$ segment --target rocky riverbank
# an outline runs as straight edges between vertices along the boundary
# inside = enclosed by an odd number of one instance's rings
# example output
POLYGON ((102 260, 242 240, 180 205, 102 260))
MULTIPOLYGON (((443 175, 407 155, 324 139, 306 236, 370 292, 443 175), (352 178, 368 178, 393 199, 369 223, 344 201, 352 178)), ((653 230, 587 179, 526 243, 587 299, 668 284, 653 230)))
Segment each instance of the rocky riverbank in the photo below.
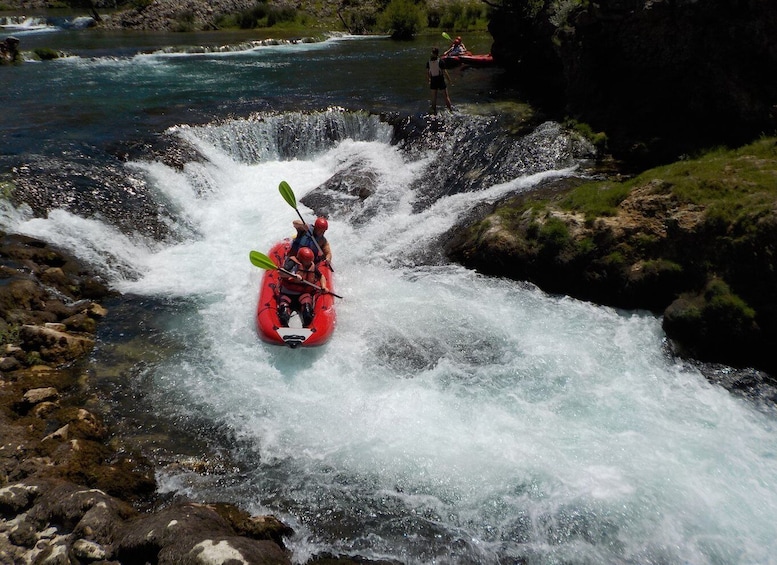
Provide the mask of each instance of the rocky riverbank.
MULTIPOLYGON (((282 541, 294 531, 273 516, 252 516, 231 504, 199 504, 180 496, 158 496, 153 465, 140 454, 128 452, 115 431, 105 425, 84 368, 95 342, 95 332, 106 311, 100 302, 117 298, 98 278, 85 271, 75 259, 43 242, 22 236, 0 234, 0 333, 2 337, 0 369, 0 563, 81 564, 121 564, 138 563, 175 564, 236 563, 289 564, 293 558, 282 541)), ((354 563, 358 561, 322 556, 312 562, 354 563)))

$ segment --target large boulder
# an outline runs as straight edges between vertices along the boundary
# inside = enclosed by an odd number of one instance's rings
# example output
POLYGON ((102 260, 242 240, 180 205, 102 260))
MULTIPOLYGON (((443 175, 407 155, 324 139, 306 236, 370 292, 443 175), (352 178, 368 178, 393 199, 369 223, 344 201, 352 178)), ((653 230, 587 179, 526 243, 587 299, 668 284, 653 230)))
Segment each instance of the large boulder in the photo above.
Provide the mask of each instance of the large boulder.
POLYGON ((18 38, 14 37, 8 37, 1 41, 0 42, 0 65, 16 63, 21 61, 21 55, 18 47, 20 42, 18 38))
POLYGON ((27 352, 37 352, 41 360, 56 366, 64 364, 79 358, 90 352, 94 345, 94 338, 74 335, 61 330, 65 327, 57 324, 51 324, 55 327, 45 326, 23 325, 20 330, 20 335, 22 346, 27 352))
POLYGON ((148 562, 174 565, 216 563, 228 562, 287 565, 291 563, 288 555, 273 541, 240 536, 230 522, 211 506, 184 501, 156 513, 142 516, 127 524, 114 547, 114 558, 123 563, 141 563, 148 562))

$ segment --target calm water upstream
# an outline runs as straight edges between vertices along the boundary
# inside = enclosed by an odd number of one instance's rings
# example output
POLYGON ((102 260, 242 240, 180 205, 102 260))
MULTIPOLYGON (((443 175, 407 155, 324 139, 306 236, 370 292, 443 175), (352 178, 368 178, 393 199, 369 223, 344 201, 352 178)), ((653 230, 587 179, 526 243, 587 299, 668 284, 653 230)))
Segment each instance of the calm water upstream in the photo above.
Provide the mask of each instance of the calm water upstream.
MULTIPOLYGON (((709 383, 697 369, 666 354, 660 320, 648 313, 619 311, 544 293, 528 284, 482 276, 444 260, 438 251, 448 231, 474 207, 535 186, 545 179, 573 174, 590 152, 550 122, 520 138, 506 134, 495 109, 499 70, 455 71, 451 93, 457 112, 430 121, 423 64, 437 36, 400 44, 385 39, 340 37, 312 44, 251 45, 252 35, 163 35, 15 29, 24 49, 48 45, 73 54, 65 59, 0 69, 0 180, 14 184, 29 204, 0 207, 0 227, 61 244, 92 265, 125 297, 113 303, 88 369, 111 420, 159 464, 159 488, 204 500, 229 500, 254 513, 274 513, 296 529, 289 545, 297 562, 324 551, 414 563, 731 564, 775 563, 777 552, 777 424, 774 411, 709 383), (338 328, 329 344, 314 350, 284 350, 259 341, 253 321, 261 272, 247 261, 250 249, 266 251, 278 238, 289 235, 295 214, 277 192, 278 182, 288 180, 299 200, 312 193, 329 201, 338 301, 338 328), (364 202, 333 191, 333 178, 369 181, 373 193, 364 202), (399 143, 398 126, 419 134, 399 143), (385 112, 401 116, 391 123, 380 118, 385 112)), ((476 35, 465 40, 474 51, 488 51, 489 37, 476 35)))

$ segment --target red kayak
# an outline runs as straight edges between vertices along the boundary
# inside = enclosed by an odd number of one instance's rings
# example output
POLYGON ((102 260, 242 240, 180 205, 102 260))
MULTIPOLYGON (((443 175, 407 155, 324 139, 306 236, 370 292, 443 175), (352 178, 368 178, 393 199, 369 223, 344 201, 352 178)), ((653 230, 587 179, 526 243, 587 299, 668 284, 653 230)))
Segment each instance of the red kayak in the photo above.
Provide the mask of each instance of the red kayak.
MULTIPOLYGON (((269 269, 264 272, 261 284, 256 316, 259 334, 264 342, 279 345, 286 345, 292 348, 321 346, 330 338, 335 328, 336 320, 334 305, 334 294, 315 292, 314 315, 313 320, 308 328, 303 327, 298 312, 293 312, 288 328, 281 325, 277 312, 277 299, 279 284, 279 270, 269 269)), ((291 239, 285 239, 272 247, 268 255, 276 266, 282 267, 291 245, 291 239)), ((329 292, 334 292, 332 272, 327 263, 323 261, 318 267, 327 280, 329 292)))
POLYGON ((465 53, 467 54, 443 56, 441 59, 442 66, 447 69, 454 68, 463 65, 474 67, 488 67, 494 65, 494 60, 491 54, 483 54, 477 55, 469 53, 465 53))

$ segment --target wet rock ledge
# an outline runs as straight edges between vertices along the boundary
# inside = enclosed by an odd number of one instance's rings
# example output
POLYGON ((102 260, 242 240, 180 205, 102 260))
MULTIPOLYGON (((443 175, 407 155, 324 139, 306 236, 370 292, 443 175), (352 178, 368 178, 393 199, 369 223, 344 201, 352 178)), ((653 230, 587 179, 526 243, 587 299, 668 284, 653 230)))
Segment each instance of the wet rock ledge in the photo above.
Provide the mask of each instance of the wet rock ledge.
POLYGON ((96 326, 107 311, 97 302, 112 297, 108 288, 97 278, 85 271, 73 258, 35 239, 0 233, 0 441, 0 564, 153 563, 157 564, 238 563, 288 564, 292 558, 283 545, 283 537, 293 534, 292 529, 272 516, 253 516, 230 504, 199 504, 181 497, 162 500, 157 496, 153 465, 140 455, 109 446, 110 433, 97 413, 90 410, 89 388, 81 373, 94 343, 96 326))

